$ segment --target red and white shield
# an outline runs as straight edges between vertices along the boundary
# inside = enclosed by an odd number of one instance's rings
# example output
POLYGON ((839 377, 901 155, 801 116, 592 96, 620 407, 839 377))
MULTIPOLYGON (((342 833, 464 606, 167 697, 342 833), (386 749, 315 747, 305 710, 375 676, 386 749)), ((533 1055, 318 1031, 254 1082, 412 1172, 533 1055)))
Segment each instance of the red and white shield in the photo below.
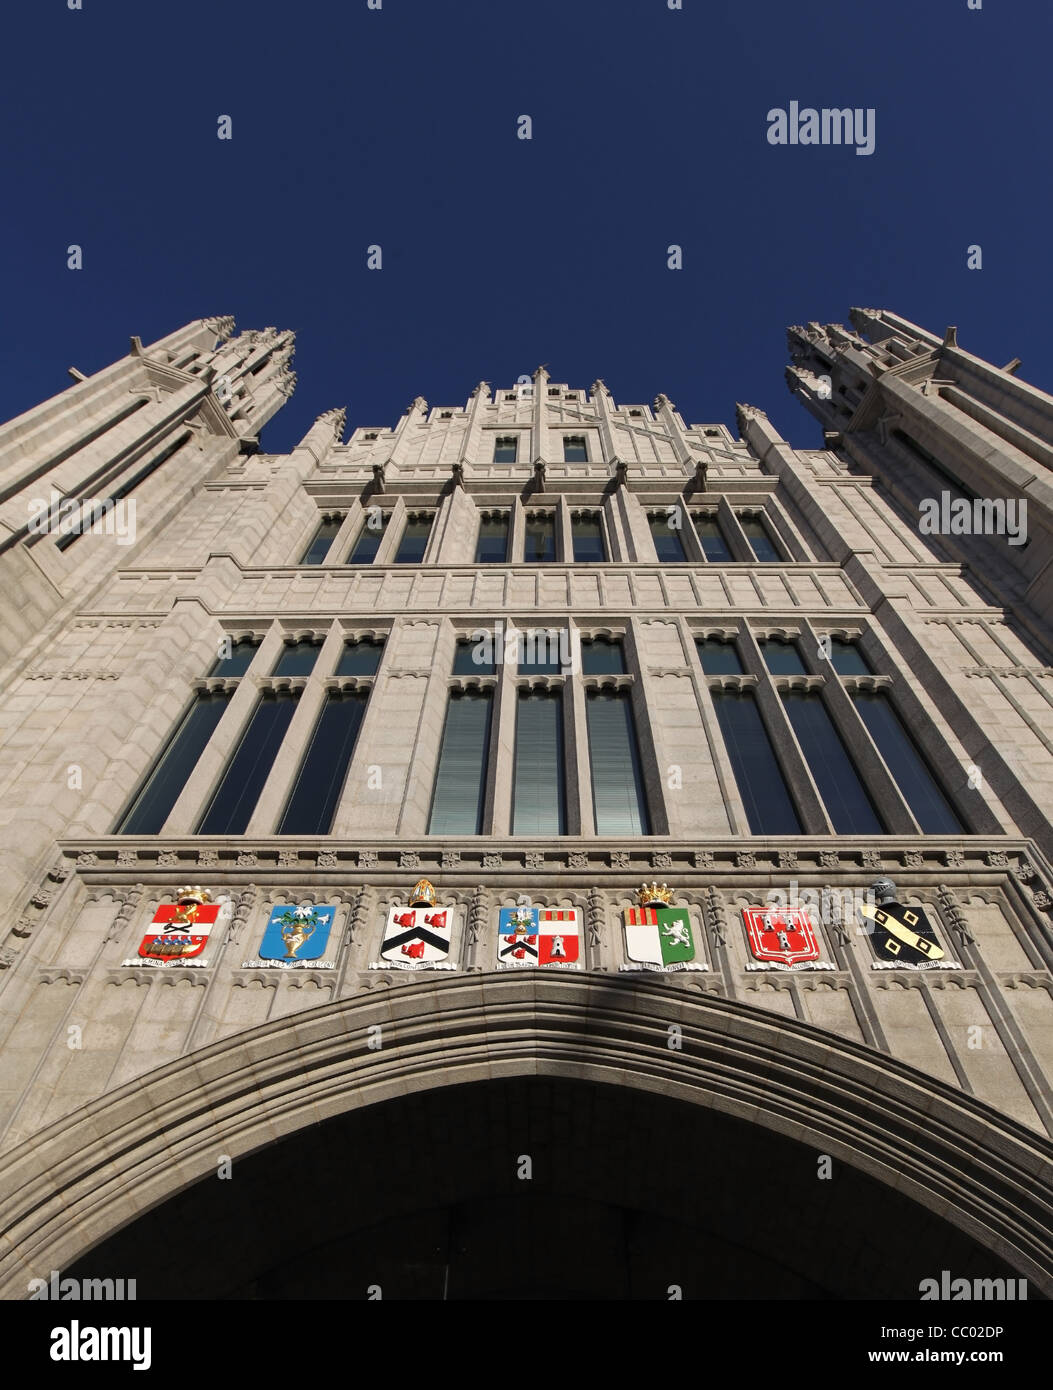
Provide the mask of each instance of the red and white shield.
POLYGON ((195 904, 183 905, 167 903, 159 905, 150 925, 160 927, 160 931, 144 935, 137 952, 141 958, 166 962, 187 959, 200 955, 207 944, 211 927, 215 924, 222 904, 195 904))
POLYGON ((445 906, 428 906, 406 907, 396 906, 390 909, 380 955, 384 959, 397 964, 429 963, 447 960, 450 949, 453 925, 453 910, 445 906))
POLYGON ((540 965, 577 962, 579 958, 579 911, 575 909, 562 909, 558 910, 541 908, 537 909, 538 943, 539 950, 538 961, 540 965))
POLYGON ((742 911, 750 949, 757 961, 780 963, 788 966, 819 959, 820 949, 818 939, 807 913, 802 910, 746 908, 742 911))

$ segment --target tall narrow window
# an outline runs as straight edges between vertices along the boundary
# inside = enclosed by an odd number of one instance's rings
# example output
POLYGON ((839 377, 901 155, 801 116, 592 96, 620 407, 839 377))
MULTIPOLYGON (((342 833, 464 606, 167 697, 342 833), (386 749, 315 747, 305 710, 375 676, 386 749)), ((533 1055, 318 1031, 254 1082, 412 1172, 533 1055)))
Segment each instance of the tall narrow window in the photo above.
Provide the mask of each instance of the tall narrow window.
POLYGON ((707 561, 715 563, 729 563, 733 559, 716 516, 697 513, 693 519, 698 537, 707 561))
POLYGON ((679 527, 670 524, 681 514, 679 509, 669 508, 669 515, 662 513, 652 514, 649 518, 649 526, 659 561, 667 563, 684 563, 687 559, 679 527))
POLYGON ((492 703, 490 689, 462 691, 451 690, 447 708, 428 830, 430 834, 479 834, 482 826, 492 703))
POLYGON ((575 517, 572 522, 574 558, 576 563, 603 563, 608 559, 600 517, 582 514, 575 517))
POLYGON ((287 691, 265 691, 257 704, 247 727, 197 828, 199 834, 243 834, 248 824, 297 705, 297 695, 287 691))
POLYGON ((326 557, 335 538, 340 529, 342 522, 340 517, 327 517, 323 519, 300 561, 301 565, 320 565, 326 557))
POLYGON ((520 689, 517 701, 512 831, 517 834, 565 834, 564 764, 561 691, 520 689))
POLYGON ((531 513, 526 517, 524 551, 524 563, 544 563, 553 562, 557 559, 555 517, 550 513, 531 513))
POLYGON ((818 691, 784 691, 781 697, 788 716, 835 831, 840 834, 884 834, 885 828, 871 799, 818 691))
POLYGON ((758 643, 769 671, 773 674, 806 674, 806 669, 795 644, 788 641, 772 638, 758 643))
POLYGON ((721 730, 746 812, 751 832, 755 834, 798 834, 802 828, 773 748, 751 691, 712 689, 711 693, 721 730))
POLYGON ((635 728, 628 690, 589 690, 587 694, 586 705, 595 829, 597 834, 629 835, 650 833, 643 779, 635 728))
POLYGON ((345 642, 335 673, 338 676, 372 676, 376 674, 383 651, 383 642, 364 638, 362 639, 350 639, 345 642))
POLYGON ((563 440, 564 462, 588 462, 588 457, 585 436, 564 436, 563 440))
POLYGON ((259 648, 259 644, 255 639, 243 638, 231 643, 230 656, 219 656, 208 674, 211 676, 238 677, 244 674, 259 648))
POLYGON ((515 463, 517 459, 518 435, 498 436, 495 443, 493 462, 498 463, 515 463))
POLYGON ((964 832, 964 827, 884 692, 878 691, 855 691, 852 696, 854 704, 906 801, 923 831, 930 834, 954 834, 964 832))
POLYGON ((395 560, 397 564, 420 563, 424 557, 432 524, 432 517, 411 517, 407 522, 402 534, 395 560))
POLYGON ((313 670, 321 646, 318 642, 308 639, 284 643, 282 650, 271 674, 275 676, 286 676, 309 675, 313 670))
POLYGON ((743 669, 741 660, 734 642, 715 637, 697 639, 696 643, 703 671, 706 675, 743 674, 743 669))
POLYGON ((277 830, 278 834, 325 834, 329 831, 358 736, 369 695, 363 691, 348 692, 329 690, 317 720, 277 830))
POLYGON ((780 562, 783 558, 775 546, 763 521, 759 517, 744 516, 739 519, 744 533, 750 544, 756 559, 761 562, 780 562))
POLYGON ((830 637, 830 661, 838 675, 862 675, 871 674, 871 668, 856 643, 837 637, 830 637))
POLYGON ((475 560, 477 564, 490 563, 503 563, 507 560, 509 525, 509 518, 490 514, 484 516, 480 521, 475 560))
POLYGON ((581 656, 582 674, 587 675, 622 674, 626 671, 622 641, 603 638, 581 642, 581 656))
POLYGON ((495 673, 496 651, 497 643, 492 629, 479 629, 470 640, 457 641, 452 671, 452 675, 489 675, 495 673))
POLYGON ((375 511, 368 510, 364 524, 347 559, 347 564, 371 564, 376 556, 385 533, 389 517, 382 514, 378 515, 375 511))
POLYGON ((230 691, 202 692, 198 695, 177 726, 131 805, 117 826, 115 833, 149 835, 160 831, 226 709, 230 696, 230 691))

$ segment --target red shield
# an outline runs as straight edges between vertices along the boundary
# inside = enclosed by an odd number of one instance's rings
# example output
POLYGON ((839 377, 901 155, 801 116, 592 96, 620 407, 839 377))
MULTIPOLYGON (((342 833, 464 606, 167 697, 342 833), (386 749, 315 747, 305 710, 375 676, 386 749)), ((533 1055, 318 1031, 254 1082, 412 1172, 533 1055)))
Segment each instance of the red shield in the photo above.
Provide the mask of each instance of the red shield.
POLYGON ((787 966, 806 961, 817 960, 820 954, 820 948, 814 929, 806 912, 800 910, 745 908, 743 914, 750 950, 758 961, 779 963, 787 966))

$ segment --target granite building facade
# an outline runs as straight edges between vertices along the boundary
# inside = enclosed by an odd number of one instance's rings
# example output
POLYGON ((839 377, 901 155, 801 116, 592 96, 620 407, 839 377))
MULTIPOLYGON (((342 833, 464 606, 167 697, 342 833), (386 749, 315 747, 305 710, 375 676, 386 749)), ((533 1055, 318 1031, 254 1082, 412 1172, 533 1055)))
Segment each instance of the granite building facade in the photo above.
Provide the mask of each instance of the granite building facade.
MULTIPOLYGON (((1053 717, 1053 397, 888 311, 852 310, 851 324, 791 328, 789 387, 824 427, 823 449, 792 447, 756 406, 738 406, 738 439, 722 425, 688 425, 665 395, 640 405, 551 380, 547 371, 446 407, 415 398, 395 426, 347 426, 342 409, 322 414, 289 455, 267 454, 259 433, 293 390, 293 334, 202 319, 124 358, 0 428, 0 774, 6 791, 0 811, 0 1290, 12 1299, 52 1269, 122 1258, 205 1220, 229 1253, 208 1268, 190 1237, 172 1259, 203 1296, 328 1293, 439 1297, 455 1267, 462 1296, 664 1297, 689 1266, 684 1297, 753 1290, 754 1296, 911 1297, 934 1259, 1052 1289, 1048 1195, 1053 1057, 1053 717), (321 1238, 290 1217, 280 1260, 255 1234, 254 1205, 324 1131, 381 1155, 399 1193, 376 1228, 375 1167, 358 1168, 331 1240, 370 1253, 358 1284, 339 1285, 336 1244, 309 1277, 296 1261, 321 1238), (523 1149, 548 1154, 551 1207, 594 1257, 567 1275, 569 1233, 523 1255, 523 1278, 505 1278, 478 1202, 518 1200, 523 1149), (701 1194, 642 1201, 650 1154, 617 1147, 619 1118, 721 1155, 701 1194), (758 1215, 773 1153, 804 1194, 790 1219, 758 1215), (447 1175, 422 1194, 402 1166, 427 1131, 447 1175), (804 905, 814 934, 795 955, 762 913, 804 905), (267 934, 311 918, 315 954, 266 954, 267 934), (165 953, 172 922, 208 923, 181 959, 165 953), (891 902, 918 932, 882 937, 873 910, 891 902), (678 933, 679 954, 640 945, 650 928, 678 933), (224 1160, 255 1176, 228 1189, 212 1182, 224 1160), (816 1172, 817 1154, 841 1175, 837 1202, 816 1172)), ((530 1179, 534 1229, 546 1188, 530 1179)))

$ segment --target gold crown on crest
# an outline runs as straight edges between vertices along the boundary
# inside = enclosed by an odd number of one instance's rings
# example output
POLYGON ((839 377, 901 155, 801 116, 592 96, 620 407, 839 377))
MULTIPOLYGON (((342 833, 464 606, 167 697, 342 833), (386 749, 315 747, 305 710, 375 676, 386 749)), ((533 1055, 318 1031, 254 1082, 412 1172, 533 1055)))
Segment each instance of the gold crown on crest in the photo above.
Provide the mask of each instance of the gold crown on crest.
POLYGON ((436 895, 435 888, 429 880, 422 878, 413 887, 409 896, 409 906, 436 906, 436 895))
POLYGON ((208 891, 199 886, 187 886, 176 891, 176 900, 181 904, 192 902, 201 905, 210 902, 210 895, 208 891))
POLYGON ((643 883, 638 891, 639 903, 641 907, 657 904, 668 905, 672 902, 673 891, 664 882, 660 885, 653 881, 650 885, 643 883))

